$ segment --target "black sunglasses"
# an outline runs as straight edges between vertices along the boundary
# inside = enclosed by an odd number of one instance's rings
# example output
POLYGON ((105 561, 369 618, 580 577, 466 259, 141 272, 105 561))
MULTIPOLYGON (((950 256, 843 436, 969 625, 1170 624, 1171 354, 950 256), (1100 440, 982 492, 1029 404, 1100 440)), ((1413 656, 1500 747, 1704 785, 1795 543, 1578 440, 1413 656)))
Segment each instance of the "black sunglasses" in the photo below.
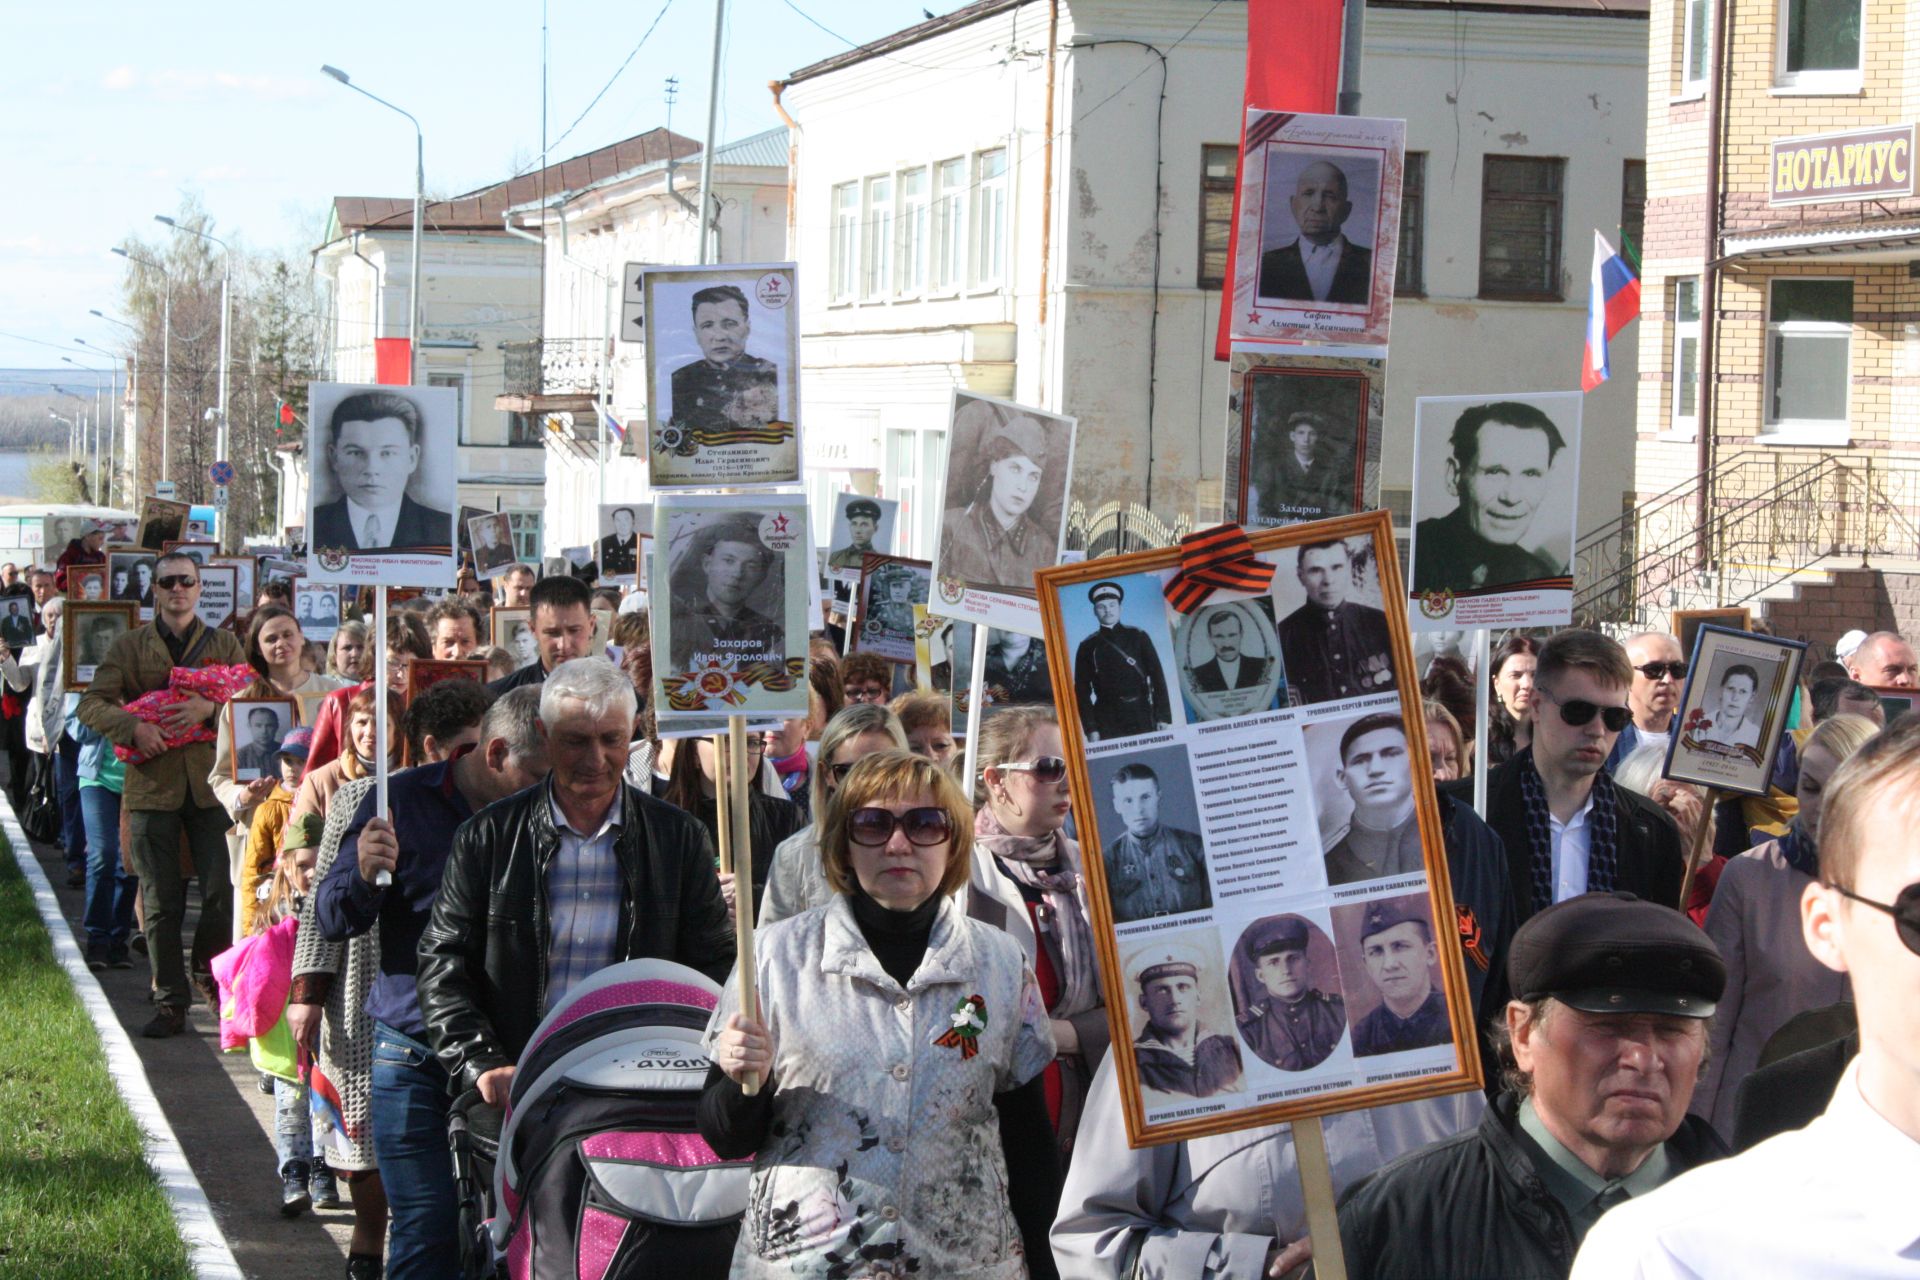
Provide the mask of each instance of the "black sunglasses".
POLYGON ((1668 676, 1676 680, 1683 680, 1688 672, 1688 664, 1684 661, 1672 661, 1668 662, 1651 662, 1634 668, 1651 681, 1658 681, 1668 676))
POLYGON ((1607 731, 1617 733, 1624 729, 1631 719, 1631 709, 1621 706, 1602 706, 1586 700, 1572 699, 1562 700, 1551 691, 1536 684, 1536 691, 1555 704, 1564 723, 1576 727, 1587 725, 1599 714, 1607 731))
POLYGON ((836 783, 843 782, 858 762, 839 762, 827 766, 828 771, 836 783))
POLYGON ((1827 885, 1850 900, 1872 907, 1893 917, 1897 934, 1909 951, 1920 956, 1920 883, 1907 886, 1898 894, 1893 904, 1889 905, 1864 897, 1836 884, 1827 885))
POLYGON ((157 585, 164 589, 186 588, 196 585, 197 581, 195 577, 187 575, 170 575, 157 578, 157 585))
POLYGON ((1063 758, 1055 756, 1044 756, 1027 763, 1004 763, 997 766, 1001 771, 1030 772, 1037 782, 1047 785, 1057 785, 1067 777, 1067 762, 1063 758))
POLYGON ((928 806, 913 808, 897 816, 887 809, 873 807, 856 809, 848 817, 848 836, 853 843, 870 847, 882 846, 888 843, 896 829, 903 831, 910 844, 923 847, 937 845, 952 836, 952 823, 947 811, 941 808, 928 806))

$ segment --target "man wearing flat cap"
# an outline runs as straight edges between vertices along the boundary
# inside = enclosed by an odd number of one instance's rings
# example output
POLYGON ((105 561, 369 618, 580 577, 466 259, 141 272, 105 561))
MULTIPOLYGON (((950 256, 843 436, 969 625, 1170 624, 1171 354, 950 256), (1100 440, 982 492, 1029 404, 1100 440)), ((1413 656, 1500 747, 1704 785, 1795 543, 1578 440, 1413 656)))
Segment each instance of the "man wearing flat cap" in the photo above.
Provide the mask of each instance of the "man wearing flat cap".
MULTIPOLYGON (((949 481, 948 496, 966 498, 965 505, 950 506, 944 511, 936 569, 944 577, 958 579, 977 589, 1032 598, 1035 593, 1033 573, 1057 563, 1057 539, 1027 514, 1038 497, 1049 456, 1047 436, 1041 424, 1030 416, 1018 415, 989 427, 974 461, 983 474, 971 488, 949 481)), ((992 406, 976 405, 979 410, 993 411, 992 406)))
POLYGON ((1311 985, 1308 955, 1310 924, 1302 916, 1287 914, 1258 921, 1246 931, 1241 943, 1243 957, 1265 992, 1236 1017, 1238 1033, 1260 1059, 1284 1071, 1304 1071, 1319 1065, 1335 1050, 1347 1030, 1343 997, 1324 993, 1311 985))
POLYGON ((1328 414, 1312 408, 1296 408, 1286 414, 1284 420, 1288 446, 1272 452, 1259 488, 1256 522, 1262 525, 1285 525, 1345 514, 1354 509, 1354 469, 1350 461, 1322 445, 1335 436, 1335 425, 1328 414))
POLYGON ((880 505, 872 499, 856 498, 845 505, 845 516, 850 536, 850 543, 831 552, 828 563, 830 569, 838 570, 845 569, 858 571, 863 567, 865 555, 878 551, 872 544, 882 515, 880 505))
POLYGON ((768 576, 775 554, 760 540, 757 520, 751 512, 729 517, 699 534, 685 561, 699 567, 697 576, 687 573, 684 566, 675 575, 675 587, 703 586, 702 596, 676 594, 672 600, 671 657, 676 669, 683 671, 712 657, 735 660, 740 666, 763 661, 785 663, 785 641, 781 626, 746 604, 768 576))
POLYGON ((1163 730, 1171 725, 1170 695, 1163 668, 1146 631, 1120 622, 1124 590, 1117 582, 1100 581, 1090 589, 1088 597, 1099 625, 1076 649, 1074 671, 1076 696, 1082 727, 1088 740, 1112 739, 1163 730))
POLYGON ((1566 1277, 1583 1237, 1607 1209, 1653 1190, 1684 1171, 1727 1154, 1706 1121, 1686 1114, 1707 1048, 1707 1023, 1725 986, 1726 970, 1715 944, 1680 912, 1624 893, 1589 893, 1550 906, 1530 918, 1510 943, 1503 1055, 1505 1089, 1476 1129, 1392 1162, 1344 1196, 1338 1217, 1349 1271, 1379 1280, 1499 1276, 1566 1277))
POLYGON ((1208 1035, 1199 1024, 1201 958, 1197 950, 1177 945, 1152 946, 1134 958, 1130 971, 1147 1024, 1134 1042, 1135 1060, 1142 1088, 1183 1096, 1203 1098, 1240 1089, 1243 1069, 1238 1050, 1229 1035, 1208 1035))
POLYGON ((1361 956, 1367 975, 1383 1002, 1359 1021, 1354 1030, 1355 1056, 1371 1056, 1447 1044, 1452 1038, 1451 1025, 1442 991, 1433 983, 1433 968, 1437 963, 1437 949, 1431 925, 1425 913, 1403 899, 1384 899, 1369 904, 1363 915, 1360 933, 1361 956))

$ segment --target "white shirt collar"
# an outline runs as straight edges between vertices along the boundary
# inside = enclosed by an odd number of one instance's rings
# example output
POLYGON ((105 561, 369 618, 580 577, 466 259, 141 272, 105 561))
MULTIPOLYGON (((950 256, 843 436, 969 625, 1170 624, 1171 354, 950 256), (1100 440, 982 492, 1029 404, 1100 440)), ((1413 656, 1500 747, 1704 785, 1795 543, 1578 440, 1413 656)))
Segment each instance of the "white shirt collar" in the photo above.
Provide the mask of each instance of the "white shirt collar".
POLYGON ((1593 804, 1593 795, 1591 789, 1580 808, 1564 823, 1549 811, 1550 825, 1555 833, 1564 833, 1583 829, 1587 824, 1593 804))
POLYGON ((1857 1055, 1848 1065, 1821 1120, 1816 1122, 1834 1158, 1813 1174, 1833 1188, 1837 1198, 1852 1202, 1859 1211, 1862 1232, 1891 1254, 1902 1254, 1920 1241, 1920 1198, 1914 1191, 1920 1184, 1920 1144, 1876 1111, 1860 1091, 1860 1059, 1857 1055), (1861 1177, 1862 1170, 1872 1170, 1872 1176, 1861 1177))
POLYGON ((378 517, 381 522, 380 531, 388 540, 393 537, 398 516, 405 499, 404 492, 401 497, 390 505, 382 508, 369 508, 358 503, 350 497, 346 499, 350 525, 357 536, 364 528, 368 517, 378 517))

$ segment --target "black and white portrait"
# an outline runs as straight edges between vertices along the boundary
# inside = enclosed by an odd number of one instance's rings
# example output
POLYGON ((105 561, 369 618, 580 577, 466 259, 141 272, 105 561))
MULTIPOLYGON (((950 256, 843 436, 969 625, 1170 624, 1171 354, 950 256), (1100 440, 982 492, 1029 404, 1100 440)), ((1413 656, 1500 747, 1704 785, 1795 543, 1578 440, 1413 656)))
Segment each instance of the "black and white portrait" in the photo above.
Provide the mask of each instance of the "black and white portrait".
POLYGON ((1210 930, 1188 930, 1169 935, 1161 934, 1124 954, 1122 968, 1128 985, 1124 993, 1109 994, 1109 1004, 1124 1007, 1135 1033, 1131 1046, 1143 1099, 1148 1107, 1162 1107, 1241 1091, 1244 1087, 1243 1060, 1231 1029, 1233 1017, 1215 936, 1210 930))
POLYGON ((143 549, 158 552, 169 542, 182 540, 190 514, 190 504, 148 496, 141 499, 137 543, 143 549))
POLYGON ((236 571, 235 597, 241 609, 250 610, 256 598, 257 561, 254 557, 246 555, 212 557, 208 563, 214 566, 225 564, 234 567, 236 571))
POLYGON ((125 603, 75 600, 66 604, 62 627, 62 642, 66 667, 66 688, 83 690, 93 679, 96 668, 105 658, 114 641, 137 624, 136 609, 125 603))
POLYGON ((1261 299, 1365 308, 1371 299, 1381 167, 1378 155, 1309 146, 1268 143, 1259 248, 1260 258, 1256 294, 1261 299))
POLYGON ((284 739, 293 726, 293 704, 286 699, 251 699, 235 698, 228 703, 232 726, 234 778, 243 782, 279 776, 275 758, 284 739))
POLYGON ((31 597, 7 597, 0 611, 0 641, 4 641, 16 654, 34 642, 35 627, 31 597))
POLYGON ((154 580, 157 555, 149 552, 112 552, 108 554, 108 596, 110 600, 132 602, 144 610, 151 610, 154 602, 154 580))
POLYGON ((1291 361, 1277 367, 1250 362, 1237 379, 1238 459, 1230 459, 1229 472, 1243 488, 1239 508, 1248 527, 1276 527, 1364 510, 1368 450, 1378 435, 1378 378, 1366 368, 1322 368, 1291 361))
POLYGON ((1233 949, 1230 977, 1236 1015, 1236 1033, 1258 1059, 1282 1071, 1301 1072, 1320 1066, 1338 1049, 1347 1033, 1346 1008, 1334 946, 1320 920, 1295 912, 1256 919, 1241 932, 1233 949))
POLYGON ((1284 704, 1286 682, 1270 596, 1208 603, 1180 617, 1176 624, 1175 645, 1183 695, 1192 721, 1215 720, 1250 714, 1284 704))
POLYGON ((1035 597, 1033 573, 1058 563, 1073 456, 1075 419, 956 390, 953 399, 942 515, 934 563, 935 578, 959 581, 969 590, 1030 600, 1035 597))
POLYGON ((794 310, 794 267, 790 264, 670 268, 644 274, 646 347, 651 406, 650 481, 655 488, 774 485, 801 480, 801 458, 798 434, 797 325, 794 310))
POLYGON ((1053 687, 1044 641, 1020 632, 990 629, 984 676, 990 705, 1007 706, 1035 703, 1049 704, 1053 703, 1053 687))
POLYGON ((163 554, 186 556, 202 568, 209 563, 211 557, 218 554, 217 544, 199 541, 178 541, 166 544, 163 548, 163 554))
POLYGON ((496 607, 491 610, 490 625, 490 641, 492 645, 506 649, 514 655, 516 668, 528 666, 538 659, 537 637, 532 627, 529 608, 520 607, 496 607))
POLYGON ((1303 706, 1385 691, 1393 687, 1390 632, 1381 599, 1378 569, 1365 538, 1329 538, 1278 551, 1272 591, 1279 620, 1277 628, 1291 705, 1303 706))
POLYGON ((630 584, 637 580, 641 542, 651 530, 651 509, 647 504, 603 504, 599 509, 598 533, 595 558, 601 579, 630 584))
POLYGON ((1451 1044, 1452 1033, 1429 898, 1422 892, 1333 906, 1332 916, 1341 970, 1344 975, 1353 1035, 1353 1053, 1362 1058, 1451 1044))
POLYGON ((1185 747, 1175 745, 1091 758, 1088 762, 1089 784, 1098 808, 1096 820, 1101 840, 1109 903, 1116 925, 1210 909, 1213 900, 1190 761, 1185 747))
MULTIPOLYGON (((1432 596, 1485 596, 1557 588, 1563 595, 1558 610, 1538 617, 1528 608, 1475 622, 1485 626, 1563 625, 1570 619, 1569 567, 1578 513, 1578 462, 1581 398, 1578 392, 1502 397, 1431 397, 1416 401, 1416 419, 1411 592, 1416 599, 1432 596)), ((1415 626, 1452 626, 1449 616, 1432 603, 1413 613, 1415 626)))
POLYGON ((856 575, 862 570, 865 554, 891 554, 893 547, 899 502, 844 492, 836 495, 834 516, 828 545, 828 570, 856 575))
POLYGON ((350 580, 408 585, 452 585, 457 499, 458 395, 453 388, 315 383, 310 388, 309 456, 313 462, 308 527, 310 573, 343 574, 354 564, 350 580), (422 582, 419 564, 422 557, 444 558, 444 581, 422 582))
POLYGON ((931 570, 927 562, 887 557, 862 577, 857 620, 848 643, 849 652, 870 652, 900 663, 912 662, 914 652, 914 605, 926 605, 931 585, 931 570))
POLYGON ((297 582, 293 584, 295 614, 305 640, 325 642, 330 641, 338 631, 341 619, 340 588, 331 585, 297 582))
POLYGON ((1104 741, 1155 732, 1183 722, 1172 679, 1178 667, 1160 576, 1136 573, 1062 588, 1059 594, 1062 622, 1071 649, 1075 699, 1082 732, 1089 741, 1104 741))
POLYGON ((1303 728, 1329 886, 1420 873, 1424 868, 1421 835, 1415 812, 1415 782, 1428 776, 1425 767, 1416 769, 1407 729, 1399 710, 1366 713, 1353 719, 1312 724, 1303 728))
POLYGON ((1675 724, 1665 775, 1676 780, 1753 795, 1765 794, 1804 656, 1804 645, 1796 641, 1741 632, 1706 623, 1698 628, 1696 646, 1675 724))
POLYGON ((490 580, 517 563, 514 550, 510 515, 503 513, 491 513, 469 519, 467 526, 476 578, 482 581, 490 580))

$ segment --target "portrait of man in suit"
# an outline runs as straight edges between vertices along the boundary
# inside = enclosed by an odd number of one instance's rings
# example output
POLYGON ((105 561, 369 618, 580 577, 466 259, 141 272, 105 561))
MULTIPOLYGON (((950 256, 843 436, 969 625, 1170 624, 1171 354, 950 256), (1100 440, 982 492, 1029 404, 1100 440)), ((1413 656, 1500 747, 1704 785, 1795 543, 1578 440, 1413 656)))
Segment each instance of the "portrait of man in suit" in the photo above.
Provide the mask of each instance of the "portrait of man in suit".
POLYGON ((453 514, 419 502, 407 492, 420 470, 425 426, 420 406, 409 396, 390 390, 364 390, 347 395, 334 408, 329 420, 324 458, 341 496, 314 508, 312 542, 316 549, 365 552, 451 546, 453 539, 453 514))
POLYGON ((1347 174, 1335 163, 1322 159, 1309 162, 1297 175, 1287 205, 1299 233, 1294 240, 1262 252, 1256 292, 1258 298, 1363 305, 1370 301, 1372 284, 1372 246, 1353 243, 1342 230, 1354 211, 1347 174))
POLYGON ((1254 657, 1243 654, 1244 626, 1238 614, 1229 608, 1214 609, 1206 621, 1206 635, 1215 656, 1193 668, 1193 679, 1197 688, 1206 692, 1223 692, 1227 690, 1257 687, 1266 681, 1271 664, 1271 657, 1254 657))

